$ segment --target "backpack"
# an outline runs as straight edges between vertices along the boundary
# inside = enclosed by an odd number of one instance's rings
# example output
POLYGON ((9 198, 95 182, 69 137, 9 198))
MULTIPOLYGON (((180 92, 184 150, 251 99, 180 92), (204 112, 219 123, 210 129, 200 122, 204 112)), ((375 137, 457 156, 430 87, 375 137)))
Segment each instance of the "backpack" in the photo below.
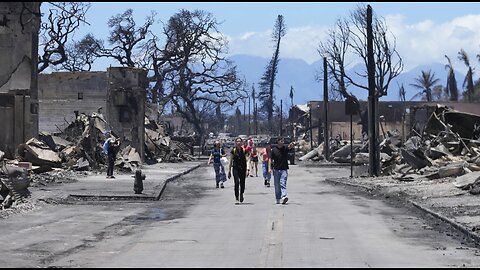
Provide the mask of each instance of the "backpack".
POLYGON ((103 147, 103 151, 106 156, 108 153, 108 145, 110 141, 112 138, 109 138, 104 142, 103 147))
MULTIPOLYGON (((236 151, 237 147, 234 147, 233 149, 233 153, 236 157, 237 154, 236 151)), ((240 151, 244 154, 245 154, 245 150, 242 146, 241 148, 242 150, 240 151)))
MULTIPOLYGON (((237 153, 237 147, 234 147, 233 150, 232 165, 238 166, 240 167, 244 167, 244 165, 240 160, 240 156, 238 151, 237 153)), ((244 154, 245 157, 245 149, 241 148, 240 152, 244 154)))

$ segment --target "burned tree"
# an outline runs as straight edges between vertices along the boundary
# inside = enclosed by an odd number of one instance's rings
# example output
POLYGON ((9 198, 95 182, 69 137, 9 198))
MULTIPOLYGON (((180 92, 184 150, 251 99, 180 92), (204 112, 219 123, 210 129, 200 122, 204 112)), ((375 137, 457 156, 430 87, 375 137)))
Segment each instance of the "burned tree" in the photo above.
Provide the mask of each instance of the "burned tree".
POLYGON ((293 104, 294 92, 293 86, 291 86, 289 95, 291 102, 291 107, 293 107, 294 103, 293 104))
POLYGON ((469 58, 465 51, 462 48, 458 53, 458 59, 464 62, 468 69, 467 73, 464 80, 463 85, 466 89, 463 94, 465 100, 471 102, 469 101, 473 101, 474 88, 473 75, 473 70, 470 64, 469 58))
MULTIPOLYGON (((346 91, 349 84, 345 80, 345 57, 348 51, 350 38, 348 24, 347 20, 342 20, 338 19, 336 23, 336 27, 328 31, 328 37, 326 41, 320 43, 319 47, 317 50, 320 55, 326 57, 330 60, 327 62, 327 66, 330 71, 328 72, 329 76, 336 84, 336 86, 332 85, 329 89, 334 92, 337 91, 345 98, 347 98, 351 95, 346 91)), ((317 81, 323 81, 323 75, 316 74, 317 81)))
POLYGON ((445 90, 451 101, 458 101, 458 91, 457 84, 454 71, 453 65, 450 59, 447 55, 444 56, 447 58, 448 64, 444 66, 446 67, 444 68, 448 69, 447 81, 447 85, 445 89, 445 90))
MULTIPOLYGON (((339 86, 336 82, 332 82, 329 87, 328 90, 328 96, 329 101, 342 101, 342 100, 347 97, 341 93, 343 92, 340 89, 339 91, 339 86)), ((355 97, 352 95, 347 93, 348 97, 355 97)))
POLYGON ((133 17, 133 9, 127 9, 124 13, 113 16, 108 20, 108 25, 111 29, 107 42, 113 47, 107 48, 104 44, 104 40, 95 38, 92 34, 86 35, 74 48, 83 55, 83 59, 90 59, 102 57, 113 58, 122 66, 140 68, 144 68, 153 72, 154 74, 148 77, 149 82, 155 82, 153 86, 149 84, 147 91, 147 101, 157 104, 161 95, 160 90, 162 87, 162 74, 158 74, 159 59, 163 60, 162 51, 157 45, 158 38, 150 29, 155 22, 156 13, 153 10, 150 15, 146 17, 143 25, 138 26, 133 17))
POLYGON ((432 100, 448 100, 448 96, 446 94, 445 87, 441 85, 437 85, 433 87, 432 92, 432 100))
POLYGON ((67 58, 60 66, 53 67, 53 69, 58 70, 62 69, 73 72, 76 71, 90 71, 94 62, 98 57, 96 53, 99 49, 98 45, 102 43, 102 41, 96 38, 91 34, 87 34, 81 41, 70 43, 65 46, 65 50, 67 58))
POLYGON ((41 23, 40 29, 39 40, 38 73, 40 73, 50 66, 55 66, 64 63, 68 58, 66 50, 66 45, 72 35, 82 22, 86 24, 85 15, 90 6, 90 3, 78 2, 52 2, 48 11, 49 13, 46 21, 41 23))
POLYGON ((274 100, 274 86, 277 72, 278 72, 279 55, 279 51, 281 39, 286 33, 286 29, 283 17, 282 15, 278 15, 272 36, 273 41, 276 44, 275 51, 259 83, 260 89, 259 93, 258 98, 261 103, 261 110, 264 111, 267 116, 268 122, 268 127, 270 132, 273 132, 272 125, 273 108, 274 100))
POLYGON ((181 10, 170 18, 163 31, 166 36, 166 42, 162 52, 163 58, 157 72, 164 76, 160 78, 163 89, 163 99, 172 103, 178 112, 194 127, 199 139, 203 138, 205 131, 203 125, 205 113, 213 114, 218 104, 234 105, 239 99, 245 98, 247 94, 243 89, 244 82, 238 77, 236 66, 222 55, 226 52, 227 43, 224 36, 217 29, 219 24, 210 13, 199 10, 191 11, 181 10))
MULTIPOLYGON (((320 44, 318 51, 320 55, 328 58, 328 67, 330 76, 337 82, 339 90, 343 96, 349 95, 346 91, 347 85, 353 85, 357 87, 368 91, 368 84, 363 84, 345 72, 347 67, 346 56, 357 56, 364 63, 365 69, 361 72, 357 72, 354 74, 364 79, 368 78, 367 39, 367 8, 363 3, 350 13, 349 18, 342 20, 338 20, 335 27, 329 31, 329 36, 327 41, 320 44)), ((384 19, 373 15, 372 28, 374 52, 375 74, 375 94, 379 97, 387 95, 388 88, 391 81, 400 74, 403 69, 403 62, 396 48, 395 36, 393 34, 389 35, 388 29, 384 19)))
POLYGON ((399 95, 399 100, 402 101, 406 101, 406 92, 403 84, 403 82, 401 86, 397 84, 399 88, 398 97, 399 95))
POLYGON ((108 20, 108 26, 112 29, 108 38, 108 43, 114 47, 110 48, 105 48, 102 42, 97 42, 92 48, 96 49, 94 52, 97 57, 105 57, 112 58, 119 62, 122 66, 131 67, 142 67, 140 64, 142 60, 143 56, 141 48, 142 42, 147 42, 150 33, 149 29, 155 21, 155 17, 156 13, 152 11, 151 15, 146 17, 145 23, 141 26, 137 27, 137 25, 133 18, 133 9, 127 9, 124 13, 113 16, 108 20))

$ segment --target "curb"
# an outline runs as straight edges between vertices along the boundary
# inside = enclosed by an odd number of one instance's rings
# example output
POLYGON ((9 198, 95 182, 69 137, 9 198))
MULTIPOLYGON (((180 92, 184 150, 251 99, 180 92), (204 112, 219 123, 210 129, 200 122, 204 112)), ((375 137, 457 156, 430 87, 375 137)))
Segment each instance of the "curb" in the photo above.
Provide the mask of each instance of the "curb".
POLYGON ((350 183, 338 181, 330 179, 325 179, 326 182, 329 182, 343 185, 356 187, 361 188, 368 190, 374 189, 371 187, 365 186, 363 185, 350 183))
POLYGON ((407 199, 407 203, 408 202, 412 204, 416 207, 444 221, 452 225, 452 226, 466 234, 473 239, 478 242, 480 242, 480 236, 476 234, 470 230, 466 227, 452 220, 421 205, 411 200, 407 199))
POLYGON ((168 182, 172 181, 200 167, 203 164, 199 164, 195 166, 175 175, 168 178, 163 182, 163 185, 160 191, 157 195, 117 195, 92 195, 70 194, 67 197, 67 199, 78 199, 86 201, 93 201, 97 200, 104 201, 116 201, 127 200, 152 201, 159 200, 165 189, 168 182))
POLYGON ((145 196, 125 195, 88 195, 74 194, 70 194, 67 199, 78 199, 86 201, 92 200, 93 201, 111 201, 132 200, 146 200, 150 201, 156 200, 156 197, 150 196, 145 196))
POLYGON ((199 164, 183 172, 166 179, 166 180, 164 183, 162 188, 157 196, 154 197, 156 198, 154 199, 159 200, 163 193, 168 183, 169 182, 174 180, 200 167, 203 164, 199 164))
MULTIPOLYGON (((459 230, 477 242, 480 242, 480 236, 473 232, 471 230, 464 226, 456 222, 451 219, 444 216, 410 199, 405 199, 406 202, 411 204, 417 208, 443 221, 451 225, 455 228, 459 230)), ((349 186, 360 188, 362 188, 366 190, 373 190, 374 188, 358 184, 355 184, 338 181, 331 179, 325 179, 326 183, 327 182, 349 186)))
MULTIPOLYGON (((329 163, 301 163, 301 161, 295 164, 296 165, 304 167, 350 167, 350 164, 348 163, 335 163, 337 164, 329 163)), ((352 167, 361 167, 361 165, 355 165, 352 167)))

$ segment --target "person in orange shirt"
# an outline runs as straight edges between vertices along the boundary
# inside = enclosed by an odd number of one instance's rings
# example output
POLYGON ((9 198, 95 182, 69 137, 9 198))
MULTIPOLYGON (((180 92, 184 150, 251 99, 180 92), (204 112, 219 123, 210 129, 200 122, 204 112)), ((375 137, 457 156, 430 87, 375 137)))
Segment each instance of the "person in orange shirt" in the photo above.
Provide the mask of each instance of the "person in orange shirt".
POLYGON ((270 174, 269 170, 269 161, 271 153, 271 147, 270 143, 267 143, 264 149, 262 149, 260 156, 262 163, 262 169, 264 181, 264 185, 267 187, 270 187, 271 172, 270 174))

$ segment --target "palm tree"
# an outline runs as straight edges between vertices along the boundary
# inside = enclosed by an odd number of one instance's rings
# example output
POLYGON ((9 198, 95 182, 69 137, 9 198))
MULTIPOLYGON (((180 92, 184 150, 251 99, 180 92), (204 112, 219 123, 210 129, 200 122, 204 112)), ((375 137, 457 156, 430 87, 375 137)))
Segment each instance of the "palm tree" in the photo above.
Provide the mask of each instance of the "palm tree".
POLYGON ((446 67, 444 68, 448 69, 447 85, 445 89, 451 101, 458 101, 458 90, 456 81, 453 67, 452 63, 450 59, 447 55, 444 56, 448 59, 448 64, 444 66, 446 67))
POLYGON ((463 61, 468 68, 468 71, 465 78, 462 86, 465 87, 466 84, 466 89, 463 95, 464 95, 464 99, 467 101, 472 101, 474 90, 473 74, 473 70, 471 66, 470 67, 469 59, 466 53, 463 49, 460 49, 459 53, 458 51, 459 57, 458 55, 459 60, 463 61))
POLYGON ((441 85, 437 85, 433 87, 432 92, 432 100, 447 100, 448 98, 449 97, 445 97, 445 90, 443 86, 441 85))
POLYGON ((406 93, 403 83, 402 83, 401 87, 398 83, 397 81, 397 84, 399 88, 399 97, 400 101, 406 101, 406 96, 405 98, 406 93))
POLYGON ((434 78, 435 74, 431 72, 431 70, 427 71, 422 71, 422 74, 417 78, 415 78, 415 83, 409 85, 413 86, 418 89, 422 89, 423 90, 412 97, 412 100, 418 97, 419 96, 423 96, 428 102, 432 101, 432 88, 439 80, 438 78, 434 78))
POLYGON ((474 91, 472 97, 472 101, 480 101, 480 79, 479 79, 474 82, 474 91))
POLYGON ((293 101, 294 93, 293 86, 291 86, 290 92, 289 96, 291 100, 291 105, 293 108, 293 101))

